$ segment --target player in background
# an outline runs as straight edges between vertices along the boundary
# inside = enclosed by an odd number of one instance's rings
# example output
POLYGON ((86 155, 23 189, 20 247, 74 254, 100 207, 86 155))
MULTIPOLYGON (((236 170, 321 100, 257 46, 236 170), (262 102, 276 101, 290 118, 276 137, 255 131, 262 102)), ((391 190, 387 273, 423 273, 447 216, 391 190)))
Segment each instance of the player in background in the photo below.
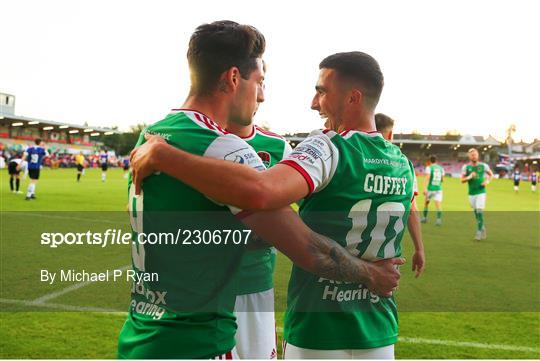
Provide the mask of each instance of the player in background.
POLYGON ((20 165, 22 161, 21 157, 19 153, 15 153, 15 155, 9 160, 8 165, 8 172, 10 176, 10 189, 12 193, 23 193, 19 190, 20 186, 20 172, 21 170, 20 165), (15 182, 15 187, 14 185, 15 182))
POLYGON ((101 150, 100 154, 99 155, 99 160, 102 171, 101 178, 102 182, 105 182, 108 168, 108 154, 105 150, 101 150))
MULTIPOLYGON (((232 358, 234 351, 236 324, 232 311, 237 293, 228 291, 243 251, 243 247, 230 247, 215 249, 209 246, 187 247, 134 244, 132 254, 134 268, 139 272, 159 272, 159 283, 148 282, 134 287, 131 304, 126 322, 119 336, 119 358, 232 358), (195 312, 210 303, 223 306, 216 311, 195 312), (175 302, 186 302, 194 308, 177 310, 175 302)), ((238 137, 223 130, 232 121, 240 123, 252 118, 260 102, 264 101, 262 60, 265 44, 264 37, 253 27, 228 21, 200 25, 190 39, 188 55, 192 84, 189 95, 181 109, 174 110, 164 119, 151 126, 141 134, 137 149, 145 149, 144 139, 150 134, 160 134, 169 144, 170 150, 199 155, 204 159, 221 158, 220 166, 237 163, 241 170, 263 171, 264 165, 251 146, 238 137)), ((212 212, 227 213, 229 209, 259 236, 276 247, 301 267, 322 277, 355 283, 364 282, 377 294, 388 295, 397 284, 398 272, 394 267, 404 261, 396 258, 373 263, 356 258, 335 242, 310 230, 286 203, 272 211, 250 213, 214 202, 188 185, 178 181, 164 173, 152 175, 146 179, 142 188, 140 182, 129 185, 129 202, 132 227, 135 233, 159 231, 155 223, 149 221, 155 211, 160 217, 172 212, 197 212, 200 221, 207 223, 211 220, 204 217, 212 212), (139 215, 144 211, 144 219, 139 215)), ((302 192, 307 194, 308 187, 301 175, 292 169, 291 176, 299 178, 302 192)), ((205 167, 197 167, 197 173, 206 173, 205 167)), ((226 193, 228 184, 219 184, 226 193)), ((231 194, 238 194, 238 187, 231 194)))
POLYGON ((462 167, 461 182, 464 183, 468 183, 468 188, 469 202, 474 212, 477 225, 477 231, 475 236, 475 240, 487 239, 487 233, 484 221, 484 212, 486 200, 486 187, 493 178, 493 174, 488 165, 482 162, 479 162, 479 154, 477 149, 471 148, 468 152, 470 162, 462 167))
POLYGON ((23 156, 22 160, 28 162, 27 167, 30 180, 27 191, 25 200, 35 199, 35 190, 40 174, 40 170, 43 162, 43 158, 49 154, 44 147, 44 143, 41 139, 37 138, 35 141, 35 146, 31 146, 27 148, 23 156))
POLYGON ((538 163, 537 161, 533 161, 533 165, 532 163, 530 178, 531 182, 531 188, 532 192, 536 192, 537 183, 538 177, 538 163))
MULTIPOLYGON (((303 198, 299 214, 307 224, 347 248, 351 256, 377 263, 401 255, 401 242, 413 197, 413 166, 397 147, 386 140, 375 129, 374 110, 382 91, 383 77, 377 62, 369 55, 359 52, 333 54, 321 61, 319 77, 311 107, 317 111, 331 129, 314 131, 281 162, 268 170, 261 172, 237 164, 196 156, 170 146, 160 137, 146 135, 148 142, 132 152, 131 161, 136 189, 140 189, 141 180, 158 170, 179 179, 217 201, 246 209, 268 210, 285 206, 303 198)), ((338 358, 394 358, 394 344, 397 340, 397 309, 393 297, 381 298, 368 291, 362 282, 338 282, 332 277, 321 277, 296 265, 293 269, 289 285, 284 334, 287 343, 284 358, 338 358)))
MULTIPOLYGON (((425 257, 420 220, 416 204, 416 197, 418 193, 417 179, 415 175, 413 189, 415 198, 413 199, 407 225, 408 230, 414 245, 415 252, 412 258, 412 271, 416 272, 415 277, 418 278, 423 272, 425 268, 425 257)), ((378 113, 375 116, 375 120, 377 131, 380 132, 385 139, 391 142, 393 139, 394 120, 386 114, 378 113)))
POLYGON ((128 179, 129 175, 129 170, 130 166, 129 161, 129 157, 124 157, 122 161, 122 165, 124 173, 124 178, 127 179, 128 179))
POLYGON ((519 192, 519 186, 521 179, 521 174, 519 166, 516 164, 513 171, 512 176, 512 177, 514 184, 514 190, 516 194, 519 192))
MULTIPOLYGON (((275 327, 273 275, 276 261, 276 248, 264 247, 262 249, 248 250, 243 257, 235 280, 236 284, 237 294, 235 306, 238 328, 235 336, 237 353, 240 359, 266 359, 277 358, 276 335, 275 327)), ((251 145, 261 159, 266 168, 270 168, 279 162, 285 157, 291 153, 292 149, 286 140, 279 135, 254 125, 251 119, 245 119, 244 122, 229 121, 227 131, 238 136, 251 145)))
POLYGON ((82 151, 80 153, 75 156, 75 161, 77 169, 77 182, 80 182, 81 177, 83 173, 84 169, 85 158, 82 151))
POLYGON ((422 223, 427 222, 428 211, 430 200, 434 200, 437 213, 436 226, 442 226, 442 204, 443 196, 442 185, 445 174, 444 168, 437 163, 437 157, 433 154, 430 158, 430 165, 425 168, 425 174, 424 189, 423 193, 425 197, 424 209, 423 212, 422 223))

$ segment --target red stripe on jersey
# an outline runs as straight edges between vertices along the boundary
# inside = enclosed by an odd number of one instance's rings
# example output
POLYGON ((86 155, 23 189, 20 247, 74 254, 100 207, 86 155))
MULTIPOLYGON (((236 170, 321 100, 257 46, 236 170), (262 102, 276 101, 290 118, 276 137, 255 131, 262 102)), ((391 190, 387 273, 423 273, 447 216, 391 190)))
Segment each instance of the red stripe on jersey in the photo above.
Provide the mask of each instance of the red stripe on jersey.
POLYGON ((282 164, 287 165, 293 168, 299 172, 304 178, 308 184, 309 190, 308 197, 314 190, 314 185, 313 181, 311 177, 304 168, 295 162, 291 160, 285 160, 280 162, 277 164, 282 164))
POLYGON ((214 130, 216 129, 208 122, 203 119, 200 114, 196 113, 194 113, 195 116, 197 120, 206 125, 209 129, 214 130))
POLYGON ((247 210, 243 210, 236 214, 236 218, 240 220, 241 220, 247 217, 253 213, 252 211, 247 210))
POLYGON ((178 109, 173 109, 170 111, 187 111, 191 112, 198 113, 209 118, 206 114, 197 110, 189 108, 176 108, 178 109))
POLYGON ((324 129, 323 132, 323 134, 325 134, 331 131, 331 129, 324 129))
POLYGON ((215 122, 212 120, 205 117, 205 119, 219 131, 223 133, 224 134, 229 134, 229 132, 225 130, 215 122))
POLYGON ((250 138, 254 135, 255 131, 255 126, 253 126, 251 131, 249 135, 245 137, 240 136, 241 139, 245 139, 250 138))
POLYGON ((205 124, 207 124, 211 129, 215 128, 215 125, 213 121, 212 121, 207 117, 203 115, 203 117, 202 117, 205 124))
POLYGON ((226 353, 226 355, 225 359, 230 360, 232 360, 233 359, 232 354, 232 352, 230 351, 226 353))
POLYGON ((371 135, 378 133, 380 133, 380 132, 376 130, 374 131, 369 131, 367 132, 359 130, 352 129, 348 129, 339 133, 340 135, 345 136, 350 132, 353 131, 366 134, 371 135))

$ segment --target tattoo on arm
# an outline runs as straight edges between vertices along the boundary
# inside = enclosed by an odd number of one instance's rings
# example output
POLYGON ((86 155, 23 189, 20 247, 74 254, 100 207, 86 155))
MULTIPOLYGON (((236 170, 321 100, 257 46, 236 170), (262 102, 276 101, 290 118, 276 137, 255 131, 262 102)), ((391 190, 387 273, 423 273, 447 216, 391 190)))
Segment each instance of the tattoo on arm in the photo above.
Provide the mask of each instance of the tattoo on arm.
POLYGON ((366 262, 353 256, 344 248, 334 241, 324 236, 311 231, 310 251, 315 259, 315 273, 332 280, 342 280, 347 282, 368 284, 370 282, 366 262))

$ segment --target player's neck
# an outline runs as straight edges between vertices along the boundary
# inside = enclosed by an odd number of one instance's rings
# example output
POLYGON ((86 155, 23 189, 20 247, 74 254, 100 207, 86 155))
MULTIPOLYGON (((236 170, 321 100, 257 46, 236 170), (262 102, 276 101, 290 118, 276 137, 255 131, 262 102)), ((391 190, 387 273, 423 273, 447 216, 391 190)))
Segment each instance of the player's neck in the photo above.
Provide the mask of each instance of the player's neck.
POLYGON ((181 108, 194 110, 202 113, 218 124, 222 128, 228 128, 228 119, 229 109, 226 104, 216 97, 189 96, 184 103, 181 108))
POLYGON ((237 123, 230 121, 232 122, 228 122, 227 131, 242 138, 247 138, 251 136, 253 134, 254 130, 254 125, 252 124, 246 126, 246 125, 237 124, 237 123))
POLYGON ((376 128, 374 116, 373 114, 366 114, 362 116, 349 117, 348 119, 343 119, 343 121, 338 128, 338 132, 350 130, 355 130, 368 133, 376 132, 376 128))

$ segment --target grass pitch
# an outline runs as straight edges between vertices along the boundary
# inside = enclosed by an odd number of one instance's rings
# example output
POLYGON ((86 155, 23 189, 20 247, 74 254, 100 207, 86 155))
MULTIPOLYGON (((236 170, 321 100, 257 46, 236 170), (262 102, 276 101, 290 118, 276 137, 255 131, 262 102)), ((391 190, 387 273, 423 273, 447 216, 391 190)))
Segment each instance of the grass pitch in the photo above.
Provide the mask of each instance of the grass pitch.
MULTIPOLYGON (((489 237, 486 241, 474 242, 474 218, 468 207, 466 187, 457 180, 446 178, 444 185, 444 222, 442 227, 434 226, 435 214, 430 212, 428 222, 423 229, 427 265, 426 274, 415 280, 408 264, 402 267, 403 276, 397 297, 400 310, 400 340, 396 346, 396 358, 540 358, 540 197, 530 191, 530 183, 523 182, 519 194, 514 194, 511 180, 496 180, 489 184, 486 219, 489 237)), ((103 284, 74 285, 68 290, 66 284, 47 285, 39 281, 38 271, 44 264, 49 268, 65 266, 66 260, 94 271, 125 266, 130 263, 130 247, 110 247, 89 251, 74 247, 51 249, 40 246, 34 234, 46 228, 68 231, 98 224, 106 228, 118 217, 125 217, 125 228, 129 227, 126 213, 127 183, 120 169, 109 169, 106 183, 101 182, 99 169, 89 169, 79 184, 75 182, 76 171, 72 169, 52 170, 44 169, 36 190, 37 201, 24 201, 24 194, 9 193, 9 178, 5 169, 0 175, 0 358, 115 358, 118 333, 124 321, 129 298, 129 284, 120 284, 112 288, 103 284), (101 312, 89 312, 94 308, 101 312)), ((282 329, 288 277, 291 263, 280 254, 275 275, 278 332, 282 329)), ((407 234, 403 241, 403 255, 408 259, 412 254, 411 242, 407 234)), ((21 191, 26 192, 27 180, 22 182, 21 191)), ((421 195, 418 200, 420 210, 424 199, 421 195)), ((418 179, 422 189, 423 179, 418 179)))

